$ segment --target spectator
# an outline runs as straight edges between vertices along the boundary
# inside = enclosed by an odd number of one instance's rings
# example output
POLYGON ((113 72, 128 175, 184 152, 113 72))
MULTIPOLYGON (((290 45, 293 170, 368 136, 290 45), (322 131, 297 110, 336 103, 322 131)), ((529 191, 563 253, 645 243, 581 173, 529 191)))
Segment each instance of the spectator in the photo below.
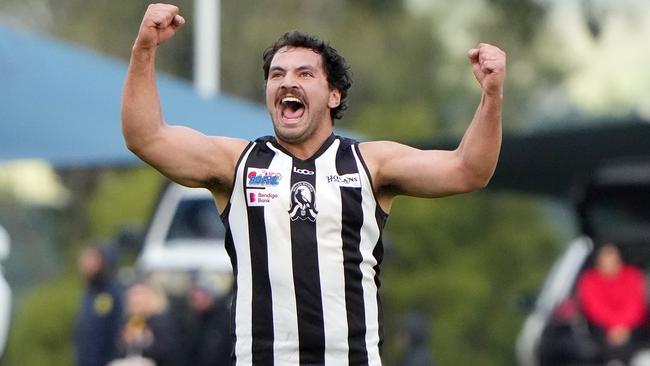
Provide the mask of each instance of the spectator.
POLYGON ((144 282, 138 282, 127 290, 125 303, 127 319, 122 329, 119 345, 119 353, 124 358, 121 363, 114 364, 136 364, 135 359, 139 363, 142 357, 148 359, 158 366, 172 366, 183 365, 178 344, 176 326, 168 314, 166 297, 162 290, 144 282), (129 359, 134 362, 129 363, 129 359))
POLYGON ((647 307, 646 302, 646 286, 644 273, 637 268, 624 262, 617 246, 611 243, 606 243, 598 249, 594 267, 583 272, 578 282, 578 299, 587 319, 595 331, 596 339, 603 348, 604 363, 615 361, 627 363, 635 350, 637 332, 646 320, 647 307))
POLYGON ((94 246, 83 250, 79 258, 79 269, 85 280, 85 289, 82 296, 81 305, 76 322, 75 331, 76 361, 78 366, 104 366, 116 355, 116 345, 122 320, 122 308, 121 289, 113 277, 113 268, 115 264, 115 254, 108 249, 94 246))
POLYGON ((192 286, 188 293, 188 301, 192 314, 187 336, 187 364, 195 366, 209 366, 230 364, 232 345, 229 322, 229 306, 230 296, 218 298, 213 288, 208 285, 198 283, 192 286))
POLYGON ((426 316, 419 312, 414 311, 407 314, 403 321, 399 337, 402 349, 402 356, 399 365, 404 366, 436 366, 430 347, 431 338, 430 327, 431 325, 426 316))

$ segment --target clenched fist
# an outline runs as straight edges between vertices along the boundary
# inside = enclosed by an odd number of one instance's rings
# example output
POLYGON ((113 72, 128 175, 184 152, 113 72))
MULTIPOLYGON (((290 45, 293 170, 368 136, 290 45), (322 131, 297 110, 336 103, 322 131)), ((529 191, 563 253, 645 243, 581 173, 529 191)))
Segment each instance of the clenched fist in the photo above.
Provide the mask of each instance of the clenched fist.
POLYGON ((492 45, 484 43, 480 43, 478 47, 469 50, 468 55, 474 75, 485 93, 491 96, 501 96, 503 91, 503 85, 505 76, 506 64, 506 55, 504 51, 492 45))
POLYGON ((179 13, 179 8, 173 5, 167 4, 150 4, 145 12, 134 47, 146 49, 154 48, 174 36, 177 30, 185 24, 185 19, 179 13))

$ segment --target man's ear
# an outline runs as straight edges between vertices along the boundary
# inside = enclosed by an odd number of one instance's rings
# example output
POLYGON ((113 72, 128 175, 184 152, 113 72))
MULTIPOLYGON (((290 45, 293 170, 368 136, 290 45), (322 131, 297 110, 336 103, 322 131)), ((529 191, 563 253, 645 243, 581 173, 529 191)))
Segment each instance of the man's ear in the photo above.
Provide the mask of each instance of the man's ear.
POLYGON ((339 106, 341 102, 341 94, 339 90, 337 89, 332 89, 330 92, 329 97, 328 106, 331 110, 339 106))

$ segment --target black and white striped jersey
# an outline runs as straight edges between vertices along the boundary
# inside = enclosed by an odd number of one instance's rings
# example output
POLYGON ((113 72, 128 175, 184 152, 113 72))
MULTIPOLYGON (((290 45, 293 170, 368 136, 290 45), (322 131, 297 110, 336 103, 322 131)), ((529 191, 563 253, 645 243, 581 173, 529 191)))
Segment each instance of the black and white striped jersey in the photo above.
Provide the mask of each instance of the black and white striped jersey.
POLYGON ((234 365, 381 365, 382 322, 381 307, 378 295, 379 269, 383 254, 381 235, 387 216, 380 208, 373 193, 371 179, 355 141, 332 135, 312 157, 306 160, 296 158, 277 143, 274 137, 261 138, 248 145, 238 162, 232 196, 222 215, 226 230, 226 247, 232 262, 236 281, 232 311, 233 317, 234 365))

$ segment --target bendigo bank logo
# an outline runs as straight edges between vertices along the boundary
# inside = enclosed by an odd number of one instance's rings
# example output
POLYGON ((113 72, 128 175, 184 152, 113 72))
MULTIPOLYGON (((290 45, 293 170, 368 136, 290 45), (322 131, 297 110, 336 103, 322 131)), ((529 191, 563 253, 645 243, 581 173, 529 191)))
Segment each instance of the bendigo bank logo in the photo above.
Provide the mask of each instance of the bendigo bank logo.
POLYGON ((279 197, 278 193, 268 192, 265 190, 254 189, 248 191, 248 206, 264 206, 270 203, 279 197))
POLYGON ((291 203, 289 212, 292 222, 298 219, 303 220, 308 220, 312 222, 315 222, 318 212, 315 208, 315 189, 310 183, 302 181, 294 184, 291 189, 291 203))

